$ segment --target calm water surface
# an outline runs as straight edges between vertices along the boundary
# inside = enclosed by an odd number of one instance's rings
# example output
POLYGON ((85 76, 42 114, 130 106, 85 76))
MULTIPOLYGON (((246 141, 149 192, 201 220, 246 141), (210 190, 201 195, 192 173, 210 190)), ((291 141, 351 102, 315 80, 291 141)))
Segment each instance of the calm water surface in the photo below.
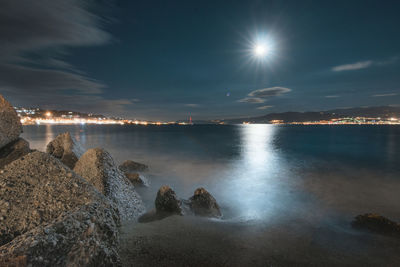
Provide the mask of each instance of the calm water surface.
POLYGON ((211 126, 206 125, 184 126, 101 126, 94 125, 66 126, 39 125, 41 126, 25 126, 23 137, 27 139, 33 148, 44 150, 47 143, 60 133, 68 131, 78 139, 85 148, 103 147, 110 152, 118 164, 127 159, 131 159, 148 164, 151 170, 144 174, 150 181, 150 187, 139 189, 148 209, 153 208, 156 192, 161 185, 168 184, 183 198, 189 198, 198 186, 206 187, 215 197, 221 205, 225 220, 248 222, 272 222, 281 218, 300 218, 306 221, 316 221, 331 224, 335 222, 347 222, 357 214, 368 212, 376 212, 400 221, 400 126, 285 126, 263 125, 211 126))

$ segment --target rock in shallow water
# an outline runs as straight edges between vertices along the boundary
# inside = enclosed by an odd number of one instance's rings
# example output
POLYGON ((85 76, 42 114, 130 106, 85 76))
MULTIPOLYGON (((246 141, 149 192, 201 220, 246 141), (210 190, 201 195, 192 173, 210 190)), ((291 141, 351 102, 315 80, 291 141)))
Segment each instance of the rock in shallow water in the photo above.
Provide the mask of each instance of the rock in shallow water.
POLYGON ((165 185, 159 189, 155 202, 156 211, 159 213, 168 213, 182 215, 183 213, 181 206, 181 202, 177 197, 175 193, 169 186, 165 185))
POLYGON ((190 206, 195 215, 201 216, 212 217, 221 217, 221 214, 219 206, 216 201, 214 197, 206 190, 203 188, 199 188, 195 190, 194 194, 190 199, 190 206))
POLYGON ((395 236, 400 237, 400 224, 397 223, 377 214, 368 213, 366 214, 356 216, 353 222, 352 221, 352 226, 356 228, 368 230, 372 232, 373 232, 386 235, 391 235, 395 236))
POLYGON ((0 218, 0 266, 11 265, 16 262, 30 264, 35 266, 40 265, 50 266, 55 265, 71 266, 90 265, 109 265, 118 264, 118 255, 117 250, 119 217, 116 207, 91 185, 56 159, 45 153, 39 152, 33 152, 6 166, 0 175, 0 218))
POLYGON ((122 219, 137 219, 138 216, 144 212, 144 206, 140 197, 136 192, 134 187, 120 170, 116 166, 110 154, 102 148, 95 148, 94 149, 90 149, 84 154, 82 156, 76 164, 74 170, 78 174, 85 178, 90 183, 94 185, 98 190, 115 203, 119 210, 122 219))
POLYGON ((30 148, 29 147, 29 143, 25 140, 21 138, 18 138, 17 140, 8 144, 4 147, 0 149, 0 169, 5 167, 6 165, 19 158, 31 152, 30 148))
POLYGON ((8 144, 18 139, 20 134, 22 133, 22 126, 19 118, 16 112, 11 104, 0 94, 0 148, 2 148, 8 144))
POLYGON ((148 181, 138 173, 125 173, 125 175, 130 182, 135 186, 148 186, 148 181))
POLYGON ((133 160, 127 160, 123 162, 119 167, 120 170, 125 173, 131 173, 140 172, 148 170, 148 166, 144 164, 132 161, 133 160))
POLYGON ((59 159, 67 166, 72 169, 73 169, 75 165, 78 160, 82 155, 84 151, 83 150, 75 139, 71 136, 69 132, 67 132, 57 136, 56 138, 47 145, 46 152, 55 157, 59 159))

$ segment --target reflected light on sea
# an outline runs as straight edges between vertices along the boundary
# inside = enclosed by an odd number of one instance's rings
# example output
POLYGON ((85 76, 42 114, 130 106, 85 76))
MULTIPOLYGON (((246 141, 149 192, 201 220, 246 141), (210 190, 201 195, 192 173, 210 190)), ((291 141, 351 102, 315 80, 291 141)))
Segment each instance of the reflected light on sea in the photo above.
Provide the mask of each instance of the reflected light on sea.
POLYGON ((240 218, 238 220, 256 220, 269 215, 274 209, 278 202, 279 188, 279 175, 282 175, 282 162, 278 160, 278 154, 274 147, 274 139, 279 128, 273 125, 242 125, 239 130, 240 132, 240 147, 241 154, 238 159, 232 162, 232 172, 228 174, 221 188, 226 189, 224 193, 224 201, 233 204, 232 217, 240 218))

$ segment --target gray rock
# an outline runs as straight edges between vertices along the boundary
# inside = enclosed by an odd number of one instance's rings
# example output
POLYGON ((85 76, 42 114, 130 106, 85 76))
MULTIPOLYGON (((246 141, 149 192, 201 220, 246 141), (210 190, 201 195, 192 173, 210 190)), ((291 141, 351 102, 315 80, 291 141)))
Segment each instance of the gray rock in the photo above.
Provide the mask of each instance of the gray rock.
POLYGON ((67 132, 57 136, 56 138, 47 145, 46 152, 59 159, 66 165, 70 168, 73 169, 76 163, 83 153, 83 149, 82 149, 77 141, 73 138, 69 132, 67 132))
POLYGON ((94 185, 98 190, 115 203, 119 210, 121 219, 137 219, 144 211, 144 206, 140 197, 135 190, 134 187, 120 170, 116 166, 110 154, 101 148, 93 148, 95 149, 90 149, 84 154, 82 156, 76 164, 74 170, 78 174, 85 178, 90 183, 94 185))
POLYGON ((118 264, 119 259, 117 250, 119 218, 116 207, 85 180, 77 175, 58 160, 45 153, 35 151, 8 164, 0 174, 0 216, 3 220, 0 220, 0 265, 37 265, 51 266, 112 265, 118 264))
POLYGON ((352 226, 355 228, 369 230, 369 231, 377 233, 386 235, 390 235, 400 237, 400 224, 390 220, 382 216, 376 214, 369 213, 365 214, 356 216, 353 222, 352 221, 352 226))
POLYGON ((190 206, 195 215, 201 216, 212 217, 221 217, 221 214, 219 206, 216 201, 215 199, 206 189, 202 188, 199 188, 195 190, 194 194, 190 199, 190 206))
POLYGON ((125 173, 125 175, 130 182, 135 186, 148 186, 148 182, 146 178, 142 176, 138 173, 125 173))
POLYGON ((21 138, 18 138, 17 140, 8 144, 4 147, 0 149, 0 169, 5 167, 6 165, 19 158, 31 152, 30 148, 29 147, 29 143, 25 140, 21 138))
POLYGON ((167 213, 174 214, 183 215, 183 212, 181 206, 181 202, 177 197, 175 193, 169 186, 165 185, 159 189, 155 202, 156 212, 159 213, 167 213))
POLYGON ((126 161, 122 163, 119 167, 119 169, 125 173, 131 173, 140 172, 148 170, 148 166, 144 164, 132 161, 133 160, 126 160, 126 161))
POLYGON ((18 116, 16 112, 10 103, 0 94, 0 149, 12 142, 18 139, 20 134, 22 133, 22 125, 18 116))

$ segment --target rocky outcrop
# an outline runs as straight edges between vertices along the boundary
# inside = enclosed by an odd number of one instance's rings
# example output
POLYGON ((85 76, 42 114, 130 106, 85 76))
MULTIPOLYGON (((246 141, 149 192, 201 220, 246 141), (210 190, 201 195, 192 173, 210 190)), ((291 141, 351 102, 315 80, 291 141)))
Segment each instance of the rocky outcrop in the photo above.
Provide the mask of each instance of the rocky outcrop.
POLYGON ((18 138, 17 140, 10 143, 5 146, 1 149, 0 150, 0 169, 5 167, 6 165, 19 158, 31 152, 30 148, 29 147, 29 143, 25 140, 21 138, 18 138))
POLYGON ((165 185, 159 189, 155 202, 156 212, 161 213, 168 213, 182 215, 183 213, 181 206, 181 202, 177 197, 175 193, 169 186, 165 185))
POLYGON ((352 226, 355 228, 369 230, 369 231, 377 233, 386 235, 390 235, 400 237, 400 224, 397 223, 377 214, 368 213, 366 214, 356 216, 353 222, 352 221, 352 226))
POLYGON ((148 170, 148 166, 144 164, 132 161, 133 160, 127 160, 123 162, 119 167, 120 170, 125 173, 129 173, 142 172, 148 170))
POLYGON ((136 172, 142 172, 148 170, 148 166, 141 163, 139 163, 129 160, 127 160, 121 164, 118 168, 122 171, 131 183, 136 186, 148 186, 149 184, 147 179, 142 176, 138 173, 136 172))
POLYGON ((17 140, 22 132, 22 126, 19 118, 16 112, 10 103, 4 99, 5 98, 0 94, 0 149, 12 142, 17 140))
POLYGON ((139 218, 139 222, 144 222, 142 223, 150 222, 156 220, 160 220, 166 217, 173 215, 185 215, 192 214, 200 216, 219 218, 222 216, 219 206, 216 201, 214 197, 204 188, 200 188, 196 189, 193 196, 188 200, 183 199, 179 199, 174 191, 169 187, 170 186, 165 185, 158 190, 155 202, 155 209, 143 215, 139 218))
POLYGON ((148 186, 148 182, 147 179, 142 176, 138 173, 125 173, 125 175, 130 182, 135 186, 148 186))
POLYGON ((69 132, 67 132, 57 136, 56 138, 47 145, 46 152, 59 159, 66 165, 70 168, 73 169, 76 163, 83 153, 83 150, 69 132))
POLYGON ((194 194, 190 199, 190 204, 191 209, 195 215, 201 216, 212 217, 221 217, 221 214, 219 206, 216 201, 215 199, 206 189, 202 188, 199 188, 195 190, 194 194))
POLYGON ((76 164, 74 170, 78 174, 80 175, 97 188, 98 190, 115 203, 119 210, 122 219, 135 219, 144 212, 144 207, 141 198, 135 191, 134 187, 120 170, 116 166, 110 154, 101 148, 93 148, 95 149, 90 149, 84 154, 82 156, 76 164))
POLYGON ((119 217, 116 207, 91 185, 64 165, 58 160, 45 153, 39 152, 33 152, 9 164, 0 172, 0 232, 0 266, 14 266, 18 264, 38 266, 40 265, 49 266, 113 265, 118 264, 118 255, 117 250, 119 217))

